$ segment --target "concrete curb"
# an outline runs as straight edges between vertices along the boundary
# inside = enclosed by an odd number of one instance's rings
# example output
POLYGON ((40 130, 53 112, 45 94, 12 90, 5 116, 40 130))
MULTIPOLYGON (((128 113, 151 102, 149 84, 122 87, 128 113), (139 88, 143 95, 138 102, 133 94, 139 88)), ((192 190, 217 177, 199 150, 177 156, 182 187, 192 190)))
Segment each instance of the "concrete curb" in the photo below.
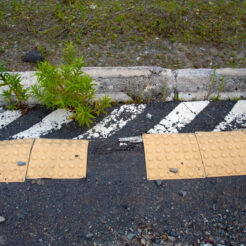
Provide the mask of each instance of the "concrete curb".
MULTIPOLYGON (((142 66, 138 67, 86 67, 82 70, 91 76, 97 85, 96 87, 97 99, 106 93, 115 101, 121 102, 125 102, 138 99, 144 102, 161 100, 170 101, 179 99, 185 101, 210 99, 218 95, 223 75, 224 77, 224 82, 220 97, 222 99, 246 98, 246 69, 239 69, 225 68, 216 70, 215 79, 213 87, 210 89, 214 71, 213 69, 180 69, 172 71, 171 69, 166 69, 159 67, 149 67, 142 66)), ((26 72, 19 72, 22 78, 22 84, 26 88, 37 83, 37 78, 34 71, 30 71, 26 72)), ((4 101, 2 96, 2 92, 7 87, 0 87, 0 105, 4 105, 4 101)), ((32 98, 30 98, 28 102, 29 105, 33 105, 39 103, 32 98)))

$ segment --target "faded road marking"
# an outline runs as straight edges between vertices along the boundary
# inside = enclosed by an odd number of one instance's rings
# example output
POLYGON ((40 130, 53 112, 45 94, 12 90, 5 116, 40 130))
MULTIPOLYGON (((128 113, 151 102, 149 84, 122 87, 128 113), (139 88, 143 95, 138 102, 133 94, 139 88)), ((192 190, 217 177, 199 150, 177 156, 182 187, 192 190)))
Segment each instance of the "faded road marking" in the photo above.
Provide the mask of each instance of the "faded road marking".
POLYGON ((54 111, 41 120, 43 121, 36 124, 30 128, 13 136, 12 138, 18 139, 23 138, 38 138, 42 135, 45 135, 52 131, 57 130, 61 128, 63 124, 66 124, 72 121, 72 119, 68 119, 72 114, 72 113, 63 109, 59 109, 55 111, 54 111))
POLYGON ((0 129, 4 127, 12 122, 21 116, 21 111, 19 110, 12 111, 8 110, 2 113, 0 113, 0 129))
POLYGON ((92 128, 83 134, 73 139, 82 139, 101 138, 106 138, 113 135, 114 134, 125 126, 130 121, 135 119, 138 115, 142 113, 146 107, 146 105, 137 105, 131 104, 133 105, 123 105, 119 108, 113 110, 111 114, 103 119, 100 123, 96 125, 92 128))
POLYGON ((236 103, 232 109, 227 115, 223 121, 215 127, 214 131, 220 131, 225 130, 228 128, 232 130, 237 128, 236 126, 237 124, 241 126, 242 127, 246 127, 246 100, 241 100, 236 103))
POLYGON ((162 120, 156 125, 153 128, 148 131, 148 133, 178 133, 180 129, 181 129, 191 122, 209 103, 209 101, 200 101, 198 102, 186 102, 181 103, 172 111, 162 120))

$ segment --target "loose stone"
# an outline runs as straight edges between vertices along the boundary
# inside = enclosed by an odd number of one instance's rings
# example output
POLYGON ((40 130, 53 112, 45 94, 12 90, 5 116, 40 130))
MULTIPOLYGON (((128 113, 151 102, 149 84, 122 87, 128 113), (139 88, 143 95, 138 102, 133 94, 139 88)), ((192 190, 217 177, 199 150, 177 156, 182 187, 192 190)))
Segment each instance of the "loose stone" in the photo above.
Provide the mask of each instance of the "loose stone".
POLYGON ((137 236, 133 233, 131 233, 127 235, 127 239, 130 240, 131 240, 135 237, 137 236))
POLYGON ((155 180, 155 184, 158 186, 160 186, 162 184, 162 180, 155 180))
POLYGON ((179 196, 184 197, 186 196, 187 192, 185 191, 180 191, 178 192, 179 196))
POLYGON ((150 119, 151 121, 152 115, 149 113, 147 113, 146 116, 146 118, 150 119))
POLYGON ((92 233, 88 233, 86 236, 87 239, 90 239, 94 236, 93 235, 92 233))
POLYGON ((26 163, 22 161, 18 161, 17 165, 18 163, 18 166, 22 166, 26 165, 26 163))
POLYGON ((173 173, 178 173, 178 168, 170 168, 169 171, 173 173))
POLYGON ((0 216, 0 224, 4 222, 5 220, 6 219, 2 216, 0 216))

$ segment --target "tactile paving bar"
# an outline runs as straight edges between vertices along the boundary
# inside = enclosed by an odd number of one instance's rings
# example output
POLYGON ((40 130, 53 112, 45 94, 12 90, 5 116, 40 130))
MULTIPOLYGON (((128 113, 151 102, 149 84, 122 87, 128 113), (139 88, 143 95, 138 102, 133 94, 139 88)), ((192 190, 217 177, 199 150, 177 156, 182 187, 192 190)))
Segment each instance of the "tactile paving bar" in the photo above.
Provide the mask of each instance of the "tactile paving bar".
POLYGON ((231 132, 197 132, 196 134, 202 157, 207 177, 230 176, 242 175, 246 175, 246 131, 233 131, 231 132))
POLYGON ((181 179, 204 178, 205 176, 204 167, 202 161, 201 156, 195 135, 193 134, 144 134, 143 137, 144 146, 146 162, 147 176, 147 180, 168 179, 181 179))
POLYGON ((33 139, 26 139, 22 140, 0 141, 0 155, 1 159, 0 166, 0 182, 24 182, 25 180, 26 172, 28 164, 31 148, 33 143, 33 139))
POLYGON ((42 139, 37 139, 33 147, 28 168, 27 175, 27 179, 47 178, 58 179, 74 179, 86 177, 87 157, 88 141, 84 140, 64 140, 42 139))

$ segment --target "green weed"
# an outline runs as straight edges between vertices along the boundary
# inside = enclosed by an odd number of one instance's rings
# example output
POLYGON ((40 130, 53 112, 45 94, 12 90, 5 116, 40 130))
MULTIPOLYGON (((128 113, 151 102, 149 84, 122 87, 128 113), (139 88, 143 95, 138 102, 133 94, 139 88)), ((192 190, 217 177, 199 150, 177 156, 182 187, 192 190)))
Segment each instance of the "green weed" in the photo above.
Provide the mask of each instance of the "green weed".
POLYGON ((241 97, 236 96, 232 99, 236 101, 237 101, 241 100, 241 97))
POLYGON ((95 93, 94 84, 91 77, 83 72, 82 69, 85 65, 82 57, 77 58, 76 55, 75 45, 74 47, 71 42, 66 44, 66 46, 63 50, 62 62, 61 66, 52 65, 46 61, 39 64, 37 69, 38 85, 33 85, 31 91, 34 95, 42 104, 47 106, 47 108, 62 108, 72 110, 73 114, 72 118, 78 122, 80 126, 86 125, 89 127, 93 120, 102 113, 106 114, 105 108, 111 106, 110 103, 111 99, 106 95, 97 101, 93 101, 95 97, 95 93))
POLYGON ((218 92, 217 96, 213 96, 211 100, 214 101, 222 99, 221 98, 221 94, 224 84, 224 76, 223 74, 222 78, 218 92))
POLYGON ((23 85, 21 85, 21 77, 18 73, 12 74, 5 72, 1 72, 0 75, 0 82, 0 87, 3 86, 8 86, 8 89, 3 90, 3 96, 7 104, 6 108, 12 110, 19 108, 23 108, 26 104, 26 100, 27 101, 29 97, 28 91, 27 87, 25 90, 23 87, 23 85), (13 94, 14 95, 16 96, 16 100, 14 102, 12 99, 13 94))
MULTIPOLYGON (((52 47, 59 50, 58 44, 62 43, 66 40, 72 40, 80 45, 82 52, 85 53, 87 44, 95 45, 104 54, 108 51, 104 48, 116 43, 117 51, 120 44, 124 47, 132 46, 136 53, 138 47, 153 43, 156 37, 161 41, 156 43, 154 48, 159 46, 163 51, 164 47, 163 40, 178 43, 186 43, 185 46, 192 44, 201 44, 205 43, 209 46, 214 46, 225 51, 224 65, 228 65, 236 67, 240 66, 244 67, 245 61, 238 57, 233 57, 229 61, 230 50, 236 47, 239 54, 242 46, 245 42, 246 38, 245 14, 246 8, 246 1, 234 0, 236 1, 214 0, 207 1, 201 0, 192 0, 184 1, 172 0, 168 1, 154 0, 150 1, 122 0, 83 1, 79 0, 48 0, 36 1, 38 0, 26 1, 15 0, 11 1, 1 1, 0 14, 1 29, 0 43, 8 42, 4 46, 4 50, 9 50, 14 41, 18 41, 18 46, 27 48, 31 46, 33 40, 39 40, 46 43, 45 47, 52 47)), ((165 60, 161 58, 163 56, 157 56, 155 62, 165 65, 165 67, 177 68, 184 65, 182 63, 168 58, 165 60)), ((86 55, 90 61, 90 65, 96 63, 93 52, 89 52, 86 55)), ((129 64, 134 65, 135 60, 130 55, 129 64)), ((108 58, 103 65, 110 65, 111 58, 108 58)), ((117 58, 120 55, 112 49, 117 58)), ((184 52, 181 48, 179 52, 184 52)), ((48 58, 53 58, 50 54, 48 58)))
POLYGON ((210 85, 208 91, 208 95, 207 93, 206 99, 208 100, 211 93, 212 88, 215 82, 216 73, 216 69, 214 69, 213 77, 210 85))

